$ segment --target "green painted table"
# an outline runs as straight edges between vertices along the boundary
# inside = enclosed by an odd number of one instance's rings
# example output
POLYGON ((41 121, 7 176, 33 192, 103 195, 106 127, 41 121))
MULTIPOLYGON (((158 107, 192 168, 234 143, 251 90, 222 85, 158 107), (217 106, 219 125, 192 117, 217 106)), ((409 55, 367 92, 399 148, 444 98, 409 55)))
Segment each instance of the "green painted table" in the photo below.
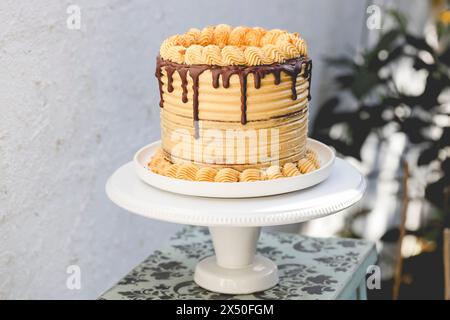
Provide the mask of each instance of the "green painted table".
POLYGON ((207 228, 197 227, 186 227, 175 235, 164 249, 156 251, 98 299, 108 300, 185 299, 343 299, 366 299, 366 269, 377 261, 376 249, 373 243, 361 240, 338 238, 313 238, 294 234, 262 232, 258 245, 258 252, 276 262, 278 266, 280 281, 278 285, 268 290, 248 295, 228 295, 210 292, 196 285, 193 279, 195 265, 201 260, 214 254, 212 242, 207 228))

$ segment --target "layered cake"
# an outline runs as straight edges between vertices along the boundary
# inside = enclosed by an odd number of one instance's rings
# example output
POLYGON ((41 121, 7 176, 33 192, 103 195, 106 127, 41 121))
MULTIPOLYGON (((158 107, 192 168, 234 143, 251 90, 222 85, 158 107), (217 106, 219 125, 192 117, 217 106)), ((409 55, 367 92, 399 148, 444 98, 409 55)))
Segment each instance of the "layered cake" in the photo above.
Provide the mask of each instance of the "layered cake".
POLYGON ((157 61, 156 72, 160 91, 161 139, 161 149, 149 164, 150 170, 171 177, 190 180, 226 182, 249 181, 278 178, 310 172, 319 166, 317 155, 306 149, 312 63, 308 56, 306 42, 297 34, 278 29, 268 30, 260 28, 238 27, 234 28, 223 24, 200 29, 191 29, 185 34, 171 36, 162 43, 157 61))

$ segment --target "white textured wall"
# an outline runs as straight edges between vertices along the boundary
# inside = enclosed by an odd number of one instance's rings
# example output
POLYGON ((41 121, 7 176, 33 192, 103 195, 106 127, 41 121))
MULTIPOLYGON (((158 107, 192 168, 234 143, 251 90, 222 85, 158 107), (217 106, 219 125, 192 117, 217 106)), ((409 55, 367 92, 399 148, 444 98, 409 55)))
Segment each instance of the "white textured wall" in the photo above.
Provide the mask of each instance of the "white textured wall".
POLYGON ((129 214, 110 203, 104 193, 104 184, 109 174, 120 165, 130 160, 135 150, 158 137, 158 95, 154 73, 154 62, 160 42, 168 35, 185 31, 189 27, 220 23, 255 25, 267 27, 278 27, 300 32, 308 41, 314 62, 313 101, 318 102, 320 82, 326 74, 318 60, 324 56, 353 47, 358 42, 365 11, 364 2, 359 0, 333 1, 266 0, 238 1, 175 1, 75 0, 71 1, 49 0, 30 1, 1 0, 0 5, 0 299, 25 298, 95 298, 167 239, 179 226, 149 220, 129 214), (66 8, 70 3, 81 6, 82 29, 77 32, 66 28, 66 8), (78 264, 82 271, 82 289, 71 291, 65 287, 67 265, 78 264))

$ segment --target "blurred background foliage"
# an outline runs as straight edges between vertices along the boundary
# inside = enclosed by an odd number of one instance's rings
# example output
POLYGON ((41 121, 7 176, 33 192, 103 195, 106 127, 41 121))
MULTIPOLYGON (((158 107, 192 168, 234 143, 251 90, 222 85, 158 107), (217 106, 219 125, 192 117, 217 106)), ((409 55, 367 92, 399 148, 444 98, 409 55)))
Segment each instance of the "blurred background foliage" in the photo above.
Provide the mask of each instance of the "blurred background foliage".
MULTIPOLYGON (((392 9, 383 9, 383 20, 389 20, 391 27, 385 28, 385 21, 374 44, 352 56, 325 57, 326 63, 337 71, 333 81, 337 86, 320 108, 313 122, 311 136, 334 147, 339 154, 363 162, 362 152, 370 137, 375 137, 379 144, 387 140, 394 134, 403 134, 406 140, 399 154, 398 161, 403 163, 394 179, 406 178, 422 188, 418 197, 429 204, 429 214, 418 230, 406 232, 410 236, 414 236, 421 245, 420 254, 416 254, 411 261, 405 261, 405 269, 402 276, 403 287, 410 286, 400 297, 417 298, 433 298, 429 290, 425 296, 423 291, 442 286, 442 272, 435 272, 435 279, 428 274, 434 267, 442 269, 442 228, 450 226, 450 82, 450 14, 447 1, 431 1, 430 6, 430 18, 422 34, 413 33, 408 30, 409 21, 402 13, 392 9), (401 169, 406 163, 410 168, 409 172, 401 169)), ((370 208, 366 208, 347 217, 341 235, 358 237, 351 224, 358 218, 370 212, 370 208)), ((399 240, 400 226, 387 229, 380 241, 395 243, 399 240)), ((380 177, 379 168, 375 166, 367 173, 368 178, 377 181, 380 177)), ((442 292, 434 290, 434 298, 442 299, 442 292)), ((391 293, 382 292, 383 298, 391 293)), ((387 287, 392 288, 392 278, 387 287)), ((399 195, 406 191, 399 189, 399 195)), ((402 212, 399 205, 398 216, 402 212)))

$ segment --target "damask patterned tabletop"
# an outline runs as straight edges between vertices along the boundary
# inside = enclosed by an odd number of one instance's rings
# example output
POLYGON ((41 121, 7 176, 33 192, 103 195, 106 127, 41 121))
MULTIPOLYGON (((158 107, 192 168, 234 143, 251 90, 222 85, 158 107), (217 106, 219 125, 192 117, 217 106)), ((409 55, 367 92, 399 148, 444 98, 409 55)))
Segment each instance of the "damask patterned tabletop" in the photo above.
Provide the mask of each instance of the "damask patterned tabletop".
POLYGON ((186 227, 172 238, 169 244, 165 249, 156 251, 127 275, 116 285, 103 294, 99 299, 111 300, 116 299, 126 300, 131 299, 139 300, 150 299, 306 299, 334 299, 341 298, 342 294, 353 282, 357 285, 364 278, 367 267, 376 262, 376 251, 373 243, 361 240, 336 238, 314 238, 293 234, 263 232, 258 243, 258 252, 276 262, 278 266, 280 281, 278 285, 268 290, 250 295, 227 295, 210 292, 197 286, 193 280, 194 266, 202 259, 214 254, 211 239, 207 228, 195 227, 186 227), (355 277, 361 277, 355 281, 355 277))

